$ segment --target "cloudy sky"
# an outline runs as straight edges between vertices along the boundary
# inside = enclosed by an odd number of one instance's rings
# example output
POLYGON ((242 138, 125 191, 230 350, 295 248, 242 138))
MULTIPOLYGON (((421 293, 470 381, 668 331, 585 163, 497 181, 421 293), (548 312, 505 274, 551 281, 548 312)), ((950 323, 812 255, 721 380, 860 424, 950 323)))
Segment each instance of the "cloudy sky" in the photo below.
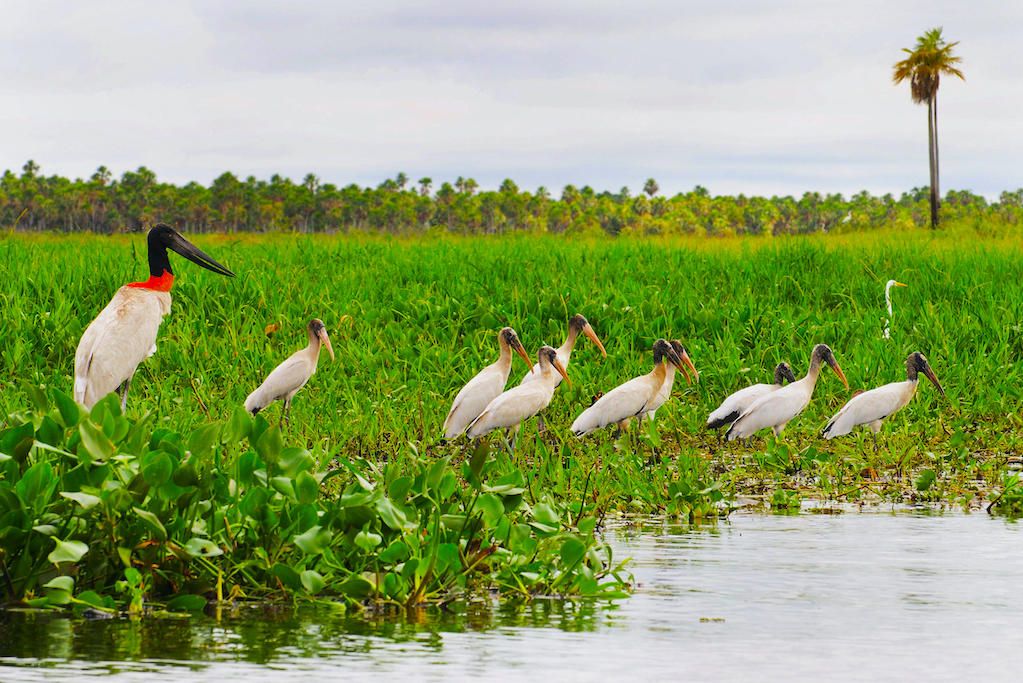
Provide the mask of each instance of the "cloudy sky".
POLYGON ((703 184, 714 193, 799 194, 806 190, 896 192, 926 183, 926 112, 910 102, 908 87, 890 84, 891 65, 925 28, 940 25, 959 46, 968 82, 943 81, 940 99, 943 186, 989 194, 1023 186, 1022 2, 990 1, 671 0, 650 2, 527 0, 520 2, 355 2, 53 2, 5 2, 0 30, 0 167, 18 169, 31 157, 47 172, 86 177, 101 163, 118 173, 146 164, 164 180, 208 182, 224 170, 266 178, 276 172, 298 178, 312 171, 328 182, 374 184, 399 172, 440 181, 471 175, 487 188, 510 176, 523 187, 589 184, 598 189, 638 188, 652 175, 668 193, 703 184))

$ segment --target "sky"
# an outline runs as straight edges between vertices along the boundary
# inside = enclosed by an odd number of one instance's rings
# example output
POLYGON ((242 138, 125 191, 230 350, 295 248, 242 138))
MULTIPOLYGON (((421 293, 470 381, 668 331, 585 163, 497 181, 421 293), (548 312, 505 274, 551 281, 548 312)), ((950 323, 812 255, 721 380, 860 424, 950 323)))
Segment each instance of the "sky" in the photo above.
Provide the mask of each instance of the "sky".
POLYGON ((446 2, 265 2, 67 2, 3 0, 0 28, 0 168, 17 169, 33 158, 45 173, 87 178, 101 163, 117 174, 145 165, 166 182, 210 181, 224 171, 266 179, 277 173, 298 179, 310 172, 331 183, 375 185, 399 172, 440 183, 466 175, 488 189, 511 177, 521 188, 547 187, 556 193, 568 182, 601 190, 640 189, 649 176, 668 194, 702 185, 715 194, 798 195, 805 191, 898 193, 927 183, 926 108, 911 102, 908 85, 892 85, 891 66, 925 29, 942 25, 949 40, 958 40, 967 81, 943 80, 939 98, 942 189, 969 189, 995 198, 1001 190, 1023 187, 1022 3, 984 0, 880 1, 741 0, 446 2))

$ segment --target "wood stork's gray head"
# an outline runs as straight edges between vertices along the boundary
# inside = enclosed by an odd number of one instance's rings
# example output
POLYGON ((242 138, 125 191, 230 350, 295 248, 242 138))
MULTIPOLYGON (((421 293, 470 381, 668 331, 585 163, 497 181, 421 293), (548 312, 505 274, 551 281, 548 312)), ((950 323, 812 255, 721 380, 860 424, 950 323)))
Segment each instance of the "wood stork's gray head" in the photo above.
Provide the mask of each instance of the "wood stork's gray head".
POLYGON ((161 223, 153 227, 149 232, 147 236, 148 257, 151 276, 157 277, 162 276, 164 272, 173 274, 167 252, 170 249, 200 266, 216 273, 230 277, 234 277, 234 273, 218 262, 187 240, 178 232, 168 225, 161 223))
POLYGON ((548 345, 543 345, 538 352, 538 360, 542 371, 547 367, 553 367, 570 385, 571 382, 564 367, 558 358, 556 350, 548 345))
POLYGON ((569 329, 571 334, 578 335, 580 332, 586 335, 599 349, 603 357, 606 357, 606 351, 600 339, 598 338, 590 324, 584 316, 580 314, 576 314, 569 320, 569 329))
POLYGON ((310 342, 319 341, 326 347, 332 361, 335 360, 335 356, 332 345, 323 322, 319 319, 311 319, 307 327, 310 342))
POLYGON ((776 367, 774 371, 774 380, 775 384, 782 385, 786 381, 791 383, 797 381, 790 366, 786 362, 781 362, 776 367))
POLYGON ((532 364, 531 361, 516 333, 514 329, 510 327, 503 327, 499 333, 499 342, 502 346, 506 346, 518 353, 529 368, 532 364))
POLYGON ((812 351, 811 360, 811 365, 815 363, 826 363, 831 367, 847 389, 850 387, 847 379, 836 360, 832 350, 827 344, 817 344, 812 351))
POLYGON ((921 372, 932 382, 942 396, 945 397, 945 392, 925 356, 919 352, 913 352, 908 356, 906 361, 907 371, 907 376, 909 380, 916 380, 921 372))
POLYGON ((699 382, 699 374, 695 367, 687 350, 680 340, 673 340, 669 343, 683 364, 682 369, 688 383, 699 382), (690 370, 692 374, 690 377, 690 370))

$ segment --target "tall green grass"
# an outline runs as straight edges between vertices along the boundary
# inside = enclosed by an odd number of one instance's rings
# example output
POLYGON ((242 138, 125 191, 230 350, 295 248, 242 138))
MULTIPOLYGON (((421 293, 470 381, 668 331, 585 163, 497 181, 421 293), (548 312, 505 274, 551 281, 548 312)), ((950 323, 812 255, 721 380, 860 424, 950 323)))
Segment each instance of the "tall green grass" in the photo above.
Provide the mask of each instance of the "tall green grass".
MULTIPOLYGON (((169 426, 183 431, 205 421, 226 419, 277 363, 306 342, 304 325, 312 316, 323 319, 339 353, 336 363, 322 356, 319 371, 293 403, 290 437, 333 455, 390 459, 409 452, 446 453, 459 447, 437 445, 450 401, 465 381, 497 356, 496 330, 512 325, 532 355, 541 344, 561 344, 569 315, 587 316, 609 352, 603 361, 593 345, 581 338, 568 371, 573 383, 561 385, 547 413, 548 432, 541 440, 527 424, 517 457, 536 464, 535 481, 565 495, 578 495, 585 477, 615 505, 648 509, 668 505, 671 483, 724 481, 727 489, 758 492, 793 484, 799 452, 819 465, 810 484, 825 495, 846 495, 849 481, 865 468, 887 469, 905 484, 923 467, 958 479, 955 496, 969 498, 968 479, 978 476, 997 488, 1006 456, 1019 452, 1023 295, 1021 243, 1013 240, 903 232, 842 237, 706 241, 570 240, 541 237, 393 240, 359 237, 205 237, 197 243, 239 275, 227 280, 177 258, 173 311, 162 327, 157 354, 141 366, 131 390, 129 414, 153 410, 169 426), (747 384, 767 380, 775 363, 786 359, 801 375, 814 343, 829 343, 855 391, 904 378, 904 360, 909 351, 924 351, 948 392, 948 402, 924 385, 913 403, 886 424, 879 456, 862 434, 837 442, 816 441, 816 433, 850 395, 827 371, 808 410, 789 425, 784 444, 722 445, 701 430, 706 416, 725 395, 747 384), (651 343, 660 336, 684 340, 702 376, 698 386, 677 383, 673 400, 658 413, 658 437, 633 437, 614 444, 606 434, 579 443, 566 430, 573 417, 590 404, 593 396, 649 369, 651 343), (896 291, 891 340, 882 340, 884 282, 893 277, 910 286, 896 291), (280 322, 281 330, 268 339, 263 329, 280 322), (961 452, 953 468, 945 455, 961 452)), ((3 331, 0 413, 16 412, 27 404, 23 384, 46 385, 70 391, 74 351, 82 331, 122 283, 146 277, 144 238, 10 236, 0 241, 0 327, 3 331)), ((526 370, 515 360, 512 383, 526 370)))

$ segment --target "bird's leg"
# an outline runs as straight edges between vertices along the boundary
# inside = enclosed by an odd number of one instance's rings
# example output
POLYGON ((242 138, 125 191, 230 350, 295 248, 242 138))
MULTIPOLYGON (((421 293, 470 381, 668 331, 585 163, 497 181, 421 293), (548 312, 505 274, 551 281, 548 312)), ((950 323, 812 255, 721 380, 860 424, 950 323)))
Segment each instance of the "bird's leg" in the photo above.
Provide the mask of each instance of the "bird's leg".
POLYGON ((280 423, 279 427, 283 430, 286 426, 290 426, 290 413, 291 399, 285 399, 280 423))
MULTIPOLYGON (((538 434, 542 434, 546 429, 545 420, 544 422, 543 412, 537 415, 537 430, 538 434)), ((517 429, 516 432, 517 435, 517 429)))
POLYGON ((132 379, 131 375, 121 384, 121 403, 122 413, 126 412, 126 404, 127 396, 130 386, 132 379))

